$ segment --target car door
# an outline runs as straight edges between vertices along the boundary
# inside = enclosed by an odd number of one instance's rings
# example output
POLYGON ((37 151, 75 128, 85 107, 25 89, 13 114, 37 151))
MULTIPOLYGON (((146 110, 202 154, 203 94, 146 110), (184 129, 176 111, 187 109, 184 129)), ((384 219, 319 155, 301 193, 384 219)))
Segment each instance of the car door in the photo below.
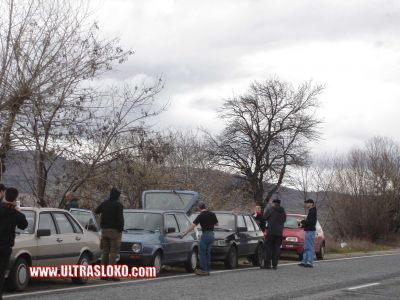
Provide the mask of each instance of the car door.
MULTIPOLYGON (((187 259, 188 255, 191 251, 193 245, 197 239, 197 229, 186 235, 181 239, 182 245, 182 260, 187 259)), ((179 231, 181 234, 185 232, 191 225, 191 224, 188 218, 185 214, 181 213, 176 213, 175 216, 177 220, 179 228, 179 231)))
POLYGON ((248 245, 247 254, 251 254, 255 253, 258 242, 258 240, 256 228, 255 228, 250 216, 248 215, 244 215, 244 217, 246 225, 248 232, 247 230, 248 245))
POLYGON ((164 214, 164 237, 165 243, 164 250, 165 248, 164 254, 163 261, 168 262, 172 262, 179 261, 182 252, 184 248, 184 244, 183 240, 179 236, 179 229, 177 221, 173 213, 164 214), (176 231, 168 233, 167 230, 171 228, 176 231))
POLYGON ((82 245, 82 232, 77 232, 67 215, 67 213, 61 212, 53 212, 54 217, 56 225, 58 229, 61 248, 60 253, 62 257, 62 264, 76 264, 79 258, 82 245))
POLYGON ((248 251, 248 236, 246 223, 245 223, 243 215, 237 215, 236 217, 236 221, 237 227, 235 228, 239 228, 241 229, 240 233, 239 231, 237 232, 238 242, 237 247, 238 245, 238 255, 241 256, 245 256, 248 251))
POLYGON ((57 231, 53 216, 52 216, 51 212, 39 212, 38 230, 45 229, 50 229, 50 236, 45 236, 37 237, 37 247, 35 255, 33 258, 33 264, 39 266, 49 266, 58 265, 62 264, 62 256, 60 256, 61 248, 61 240, 57 231))

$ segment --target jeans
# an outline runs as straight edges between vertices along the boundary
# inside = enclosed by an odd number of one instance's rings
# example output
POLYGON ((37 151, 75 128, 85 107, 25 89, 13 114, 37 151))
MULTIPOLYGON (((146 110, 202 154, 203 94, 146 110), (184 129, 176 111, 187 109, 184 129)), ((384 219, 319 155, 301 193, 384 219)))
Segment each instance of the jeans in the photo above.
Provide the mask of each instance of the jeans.
POLYGON ((265 248, 266 252, 264 264, 265 267, 271 267, 271 261, 273 267, 277 267, 280 254, 280 247, 282 243, 282 236, 270 235, 268 235, 266 242, 266 246, 265 248))
POLYGON ((0 246, 0 299, 4 299, 2 297, 4 286, 5 278, 5 273, 8 267, 10 257, 12 250, 10 247, 0 246))
POLYGON ((199 246, 200 269, 205 272, 209 272, 210 271, 211 259, 211 249, 214 239, 214 232, 212 231, 205 231, 207 232, 202 232, 202 233, 199 246))
POLYGON ((303 254, 303 258, 302 263, 312 265, 314 261, 314 257, 315 251, 314 247, 315 239, 315 231, 305 231, 304 249, 303 254))

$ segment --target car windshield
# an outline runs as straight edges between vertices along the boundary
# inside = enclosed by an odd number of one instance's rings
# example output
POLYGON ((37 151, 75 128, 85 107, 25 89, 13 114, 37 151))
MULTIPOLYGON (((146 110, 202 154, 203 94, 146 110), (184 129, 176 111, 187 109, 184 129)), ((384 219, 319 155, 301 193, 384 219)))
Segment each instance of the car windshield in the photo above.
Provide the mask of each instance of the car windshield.
POLYGON ((285 228, 290 228, 294 229, 295 228, 299 228, 297 221, 298 220, 304 220, 304 217, 296 216, 287 216, 287 219, 284 225, 285 228))
POLYGON ((26 229, 22 230, 18 228, 16 228, 16 232, 20 234, 31 234, 34 232, 35 222, 35 212, 33 211, 25 210, 20 211, 25 215, 26 218, 28 223, 28 227, 26 229))
POLYGON ((144 209, 171 210, 183 210, 189 205, 193 198, 193 194, 188 194, 177 192, 176 193, 170 192, 148 192, 145 194, 144 205, 144 209))
MULTIPOLYGON (((216 216, 218 220, 218 225, 214 228, 217 230, 219 229, 233 231, 235 230, 235 216, 231 214, 223 213, 216 213, 216 216)), ((196 219, 195 218, 199 215, 199 213, 195 213, 190 216, 191 223, 192 222, 196 219)), ((199 231, 201 229, 199 225, 198 227, 199 231)))
POLYGON ((161 214, 157 213, 132 212, 124 212, 124 231, 150 231, 152 232, 161 231, 162 218, 161 214))

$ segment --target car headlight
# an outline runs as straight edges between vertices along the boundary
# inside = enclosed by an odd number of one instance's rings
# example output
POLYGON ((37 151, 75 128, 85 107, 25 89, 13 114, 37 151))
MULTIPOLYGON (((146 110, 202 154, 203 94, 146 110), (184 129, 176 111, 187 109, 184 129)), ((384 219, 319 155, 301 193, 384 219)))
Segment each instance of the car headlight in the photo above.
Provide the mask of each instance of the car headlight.
POLYGON ((228 244, 226 240, 215 240, 213 243, 214 246, 227 246, 227 244, 228 244))
POLYGON ((134 253, 137 253, 141 252, 142 249, 142 245, 139 243, 133 243, 131 248, 134 253))
POLYGON ((285 240, 289 242, 298 242, 298 238, 296 237, 286 237, 286 239, 285 240))

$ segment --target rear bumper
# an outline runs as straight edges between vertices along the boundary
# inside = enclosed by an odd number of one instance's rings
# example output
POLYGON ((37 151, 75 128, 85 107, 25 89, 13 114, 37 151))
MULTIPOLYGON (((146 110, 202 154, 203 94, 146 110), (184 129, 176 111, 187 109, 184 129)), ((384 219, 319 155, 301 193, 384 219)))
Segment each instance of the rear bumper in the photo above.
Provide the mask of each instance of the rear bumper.
POLYGON ((294 252, 298 254, 304 253, 303 252, 304 248, 302 243, 286 242, 285 241, 282 243, 281 250, 283 252, 294 252))

